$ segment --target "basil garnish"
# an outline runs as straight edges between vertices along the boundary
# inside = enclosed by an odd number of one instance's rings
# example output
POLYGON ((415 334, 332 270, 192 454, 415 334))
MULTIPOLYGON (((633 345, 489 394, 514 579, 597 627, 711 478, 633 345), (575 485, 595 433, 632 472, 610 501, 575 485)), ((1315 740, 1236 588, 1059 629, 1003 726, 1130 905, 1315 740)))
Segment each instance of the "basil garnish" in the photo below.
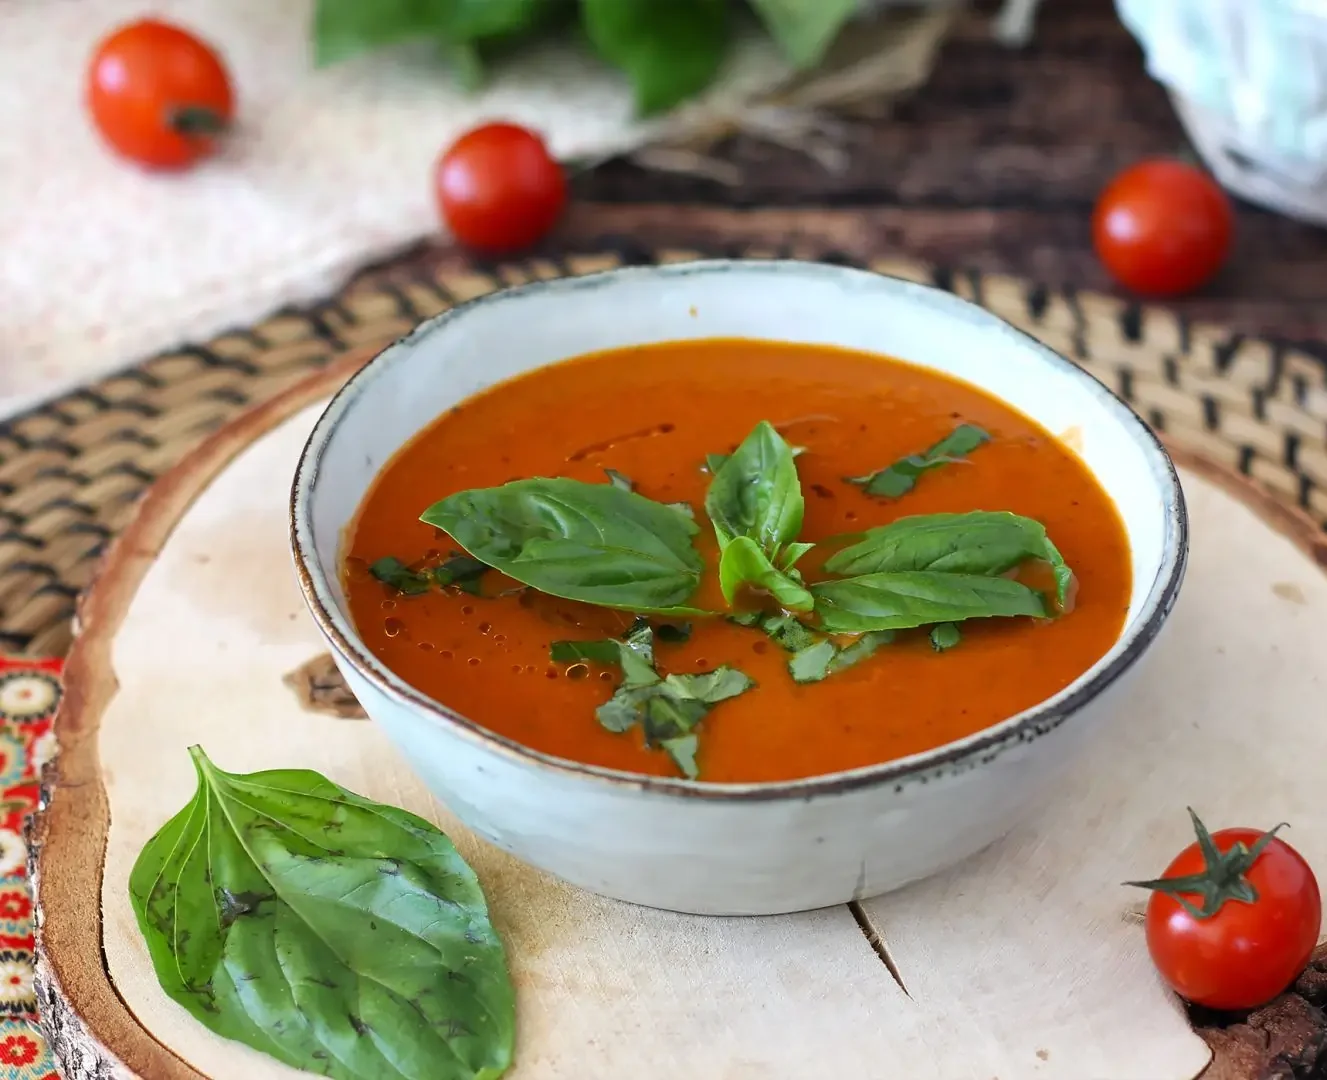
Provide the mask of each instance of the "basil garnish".
POLYGON ((442 587, 453 585, 465 592, 478 596, 482 595, 481 578, 489 569, 488 565, 465 554, 454 554, 432 570, 430 575, 442 587))
POLYGON ((809 612, 814 607, 814 599, 794 571, 785 573, 775 568, 755 541, 746 535, 735 538, 723 549, 719 566, 720 584, 725 598, 731 606, 741 585, 748 584, 768 592, 782 607, 792 611, 809 612))
POLYGON ((610 468, 604 468, 604 472, 613 486, 628 492, 634 491, 634 483, 630 478, 618 471, 610 468))
POLYGON ((891 642, 894 636, 890 630, 860 634, 847 646, 839 647, 827 638, 821 638, 814 643, 799 650, 789 659, 788 666, 792 678, 799 683, 816 682, 852 666, 870 657, 880 647, 891 642))
POLYGON ((871 474, 848 479, 849 482, 863 487, 868 494, 890 498, 897 498, 912 490, 921 474, 928 470, 944 464, 959 461, 990 439, 989 434, 975 425, 963 424, 956 428, 952 433, 921 453, 909 455, 887 467, 871 474))
POLYGON ((421 520, 445 531, 475 558, 530 587, 561 598, 641 612, 696 613, 685 605, 698 586, 703 564, 691 541, 698 531, 696 524, 674 509, 610 484, 589 484, 567 478, 518 480, 495 488, 466 490, 440 501, 421 514, 421 520))
POLYGON ((929 639, 933 649, 938 652, 943 652, 958 645, 961 640, 961 630, 952 623, 942 623, 933 627, 930 632, 929 639))
POLYGON ((628 631, 624 640, 560 641, 552 644, 550 654, 553 661, 588 661, 621 668, 623 680, 611 698, 596 710, 596 717, 605 729, 620 734, 640 725, 647 746, 663 749, 687 778, 698 779, 696 727, 714 705, 753 688, 756 683, 738 669, 722 666, 709 672, 661 677, 653 667, 653 631, 647 622, 639 619, 628 631))
POLYGON ((720 583, 726 600, 731 605, 740 586, 746 583, 769 592, 784 608, 809 612, 814 602, 797 575, 790 573, 793 563, 813 545, 795 542, 803 522, 804 500, 791 448, 767 421, 761 421, 737 449, 720 463, 706 494, 705 507, 715 530, 721 552, 720 583))
POLYGON ((369 568, 370 574, 376 579, 406 595, 418 595, 430 590, 430 577, 427 573, 414 570, 395 556, 386 556, 375 561, 369 568))
POLYGON ((1046 617, 1046 604, 1041 594, 1016 581, 998 577, 928 571, 906 571, 869 574, 811 585, 822 630, 831 633, 852 633, 913 628, 936 623, 961 621, 970 618, 1027 616, 1046 617))
POLYGON ((1072 574, 1041 523, 1029 518, 1004 511, 976 511, 965 513, 944 513, 906 517, 864 533, 858 542, 832 555, 823 566, 828 573, 850 575, 920 570, 989 575, 1001 574, 1030 559, 1042 559, 1051 565, 1056 581, 1057 603, 1063 608, 1072 574))
POLYGON ((443 1080, 496 1080, 512 1064, 515 998, 503 951, 475 876, 445 835, 417 815, 355 795, 310 770, 274 770, 239 776, 219 770, 197 746, 191 748, 199 783, 192 801, 146 843, 130 875, 130 899, 162 989, 206 1027, 295 1067, 342 1080, 425 1075, 443 1080))

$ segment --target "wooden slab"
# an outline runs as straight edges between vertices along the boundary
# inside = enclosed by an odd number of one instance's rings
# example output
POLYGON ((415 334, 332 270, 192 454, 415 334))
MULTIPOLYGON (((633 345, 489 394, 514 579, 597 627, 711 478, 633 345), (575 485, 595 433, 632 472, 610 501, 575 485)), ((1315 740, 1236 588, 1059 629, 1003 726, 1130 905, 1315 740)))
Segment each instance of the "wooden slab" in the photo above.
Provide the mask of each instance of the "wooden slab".
POLYGON ((703 919, 639 909, 571 889, 482 844, 435 803, 370 723, 309 707, 286 678, 325 651, 295 589, 286 546, 286 480, 322 401, 354 362, 330 370, 216 436, 152 493, 84 606, 60 724, 60 774, 37 837, 46 1017, 70 1076, 273 1078, 299 1074, 200 1027, 159 991, 127 902, 126 875, 144 841, 193 790, 185 746, 200 740, 223 767, 240 771, 285 765, 316 768, 356 791, 424 813, 446 829, 479 873, 511 955, 519 1008, 516 1079, 591 1075, 738 1080, 887 1075, 919 1080, 1046 1078, 1124 1080, 1188 1080, 1204 1070, 1210 1052, 1150 972, 1125 877, 1156 872, 1185 841, 1184 803, 1189 800, 1215 823, 1293 821, 1293 840, 1322 874, 1327 871, 1327 810, 1317 798, 1317 764, 1327 748, 1315 665, 1327 641, 1327 583, 1314 559, 1316 536, 1291 510, 1275 510, 1286 537, 1237 498, 1247 482, 1183 455, 1195 534, 1191 576, 1171 626, 1106 739, 1045 813, 981 856, 943 876, 866 904, 777 919, 703 919), (877 946, 897 968, 906 994, 881 961, 877 946))

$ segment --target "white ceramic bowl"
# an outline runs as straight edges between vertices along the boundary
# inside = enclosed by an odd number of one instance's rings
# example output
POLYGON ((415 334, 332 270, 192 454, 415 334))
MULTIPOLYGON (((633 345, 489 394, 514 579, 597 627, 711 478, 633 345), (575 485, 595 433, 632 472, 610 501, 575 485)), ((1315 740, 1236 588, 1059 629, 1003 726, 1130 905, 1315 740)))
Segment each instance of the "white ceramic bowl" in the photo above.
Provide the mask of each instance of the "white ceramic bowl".
POLYGON ((946 868, 998 839, 1049 790, 1071 756, 1108 715, 1119 679, 1147 652, 1176 600, 1186 563, 1188 526, 1174 467, 1153 435, 1126 406, 1082 370, 984 310, 940 290, 853 269, 806 263, 741 261, 640 268, 532 284, 481 298, 445 313, 386 350, 345 384, 318 421, 300 460, 292 494, 291 527, 294 562, 308 603, 351 690, 442 802, 480 835, 528 863, 597 893, 651 906, 705 914, 768 914, 825 906, 882 893, 946 868), (483 728, 410 687, 370 654, 354 630, 338 578, 342 534, 376 475, 401 445, 447 408, 503 379, 586 352, 655 341, 725 336, 819 343, 890 354, 979 385, 1055 432, 1078 431, 1083 458, 1122 512, 1132 550, 1134 584, 1124 635, 1111 651, 1067 689, 1036 707, 965 739, 885 764, 785 783, 710 784, 627 774, 539 754, 483 728))

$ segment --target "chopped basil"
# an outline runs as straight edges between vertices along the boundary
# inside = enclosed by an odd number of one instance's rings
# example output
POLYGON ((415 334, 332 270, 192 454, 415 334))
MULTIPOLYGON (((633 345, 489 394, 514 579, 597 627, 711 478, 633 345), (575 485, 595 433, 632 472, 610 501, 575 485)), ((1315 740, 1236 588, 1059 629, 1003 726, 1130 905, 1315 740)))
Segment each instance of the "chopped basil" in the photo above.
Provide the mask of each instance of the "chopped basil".
POLYGON ((867 494, 896 499, 912 490, 920 476, 926 471, 944 464, 960 461, 990 439, 989 433, 973 425, 963 423, 947 436, 921 453, 911 454, 880 470, 864 476, 848 478, 848 482, 864 487, 867 494))
POLYGON ((941 623, 932 628, 929 637, 933 649, 938 652, 942 652, 957 646, 961 640, 961 632, 957 626, 952 623, 941 623))
POLYGON ((435 582, 444 587, 453 585, 465 592, 478 596, 482 595, 482 577, 490 568, 484 563, 465 554, 454 554, 430 572, 435 582))
POLYGON ((376 579, 406 595, 417 595, 428 591, 430 587, 430 579, 427 573, 413 570, 399 559, 393 556, 386 556, 375 561, 369 568, 370 574, 376 579))

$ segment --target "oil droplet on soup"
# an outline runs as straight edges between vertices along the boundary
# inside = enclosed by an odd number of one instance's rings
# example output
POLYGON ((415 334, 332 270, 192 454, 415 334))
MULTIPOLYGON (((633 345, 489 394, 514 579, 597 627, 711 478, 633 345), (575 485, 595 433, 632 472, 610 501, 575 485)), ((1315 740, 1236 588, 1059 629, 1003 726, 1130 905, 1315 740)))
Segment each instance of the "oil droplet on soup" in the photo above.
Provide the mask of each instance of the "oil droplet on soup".
POLYGON ((620 636, 632 615, 551 598, 524 588, 476 597, 455 588, 402 596, 361 569, 390 554, 410 565, 455 551, 451 538, 417 519, 422 510, 456 492, 526 477, 564 477, 605 484, 605 468, 621 473, 648 499, 689 504, 697 512, 697 547, 707 566, 700 607, 723 606, 715 584, 716 544, 704 511, 706 455, 731 452, 762 419, 786 427, 805 498, 804 540, 823 541, 910 515, 1004 509, 1041 521, 1076 576, 1073 610, 1057 620, 989 619, 963 622, 958 646, 937 652, 924 630, 904 632, 868 659, 815 684, 797 685, 788 677, 787 654, 756 631, 721 618, 694 618, 689 639, 654 643, 659 672, 692 672, 730 664, 755 680, 756 688, 716 706, 701 722, 699 760, 705 781, 777 781, 871 765, 942 745, 990 726, 1059 692, 1107 652, 1121 632, 1131 589, 1129 546, 1115 507, 1075 454, 1035 423, 974 387, 887 358, 833 348, 741 340, 697 340, 582 356, 502 383, 449 411, 396 454, 371 487, 352 530, 345 586, 353 619, 369 649, 407 682, 485 727, 546 754, 638 773, 677 775, 677 766, 638 737, 607 732, 594 717, 620 678, 616 670, 551 664, 552 641, 620 636), (992 439, 961 463, 928 470, 898 499, 875 498, 843 478, 866 475, 935 444, 962 423, 980 426, 992 439), (384 600, 397 603, 384 621, 384 600))

